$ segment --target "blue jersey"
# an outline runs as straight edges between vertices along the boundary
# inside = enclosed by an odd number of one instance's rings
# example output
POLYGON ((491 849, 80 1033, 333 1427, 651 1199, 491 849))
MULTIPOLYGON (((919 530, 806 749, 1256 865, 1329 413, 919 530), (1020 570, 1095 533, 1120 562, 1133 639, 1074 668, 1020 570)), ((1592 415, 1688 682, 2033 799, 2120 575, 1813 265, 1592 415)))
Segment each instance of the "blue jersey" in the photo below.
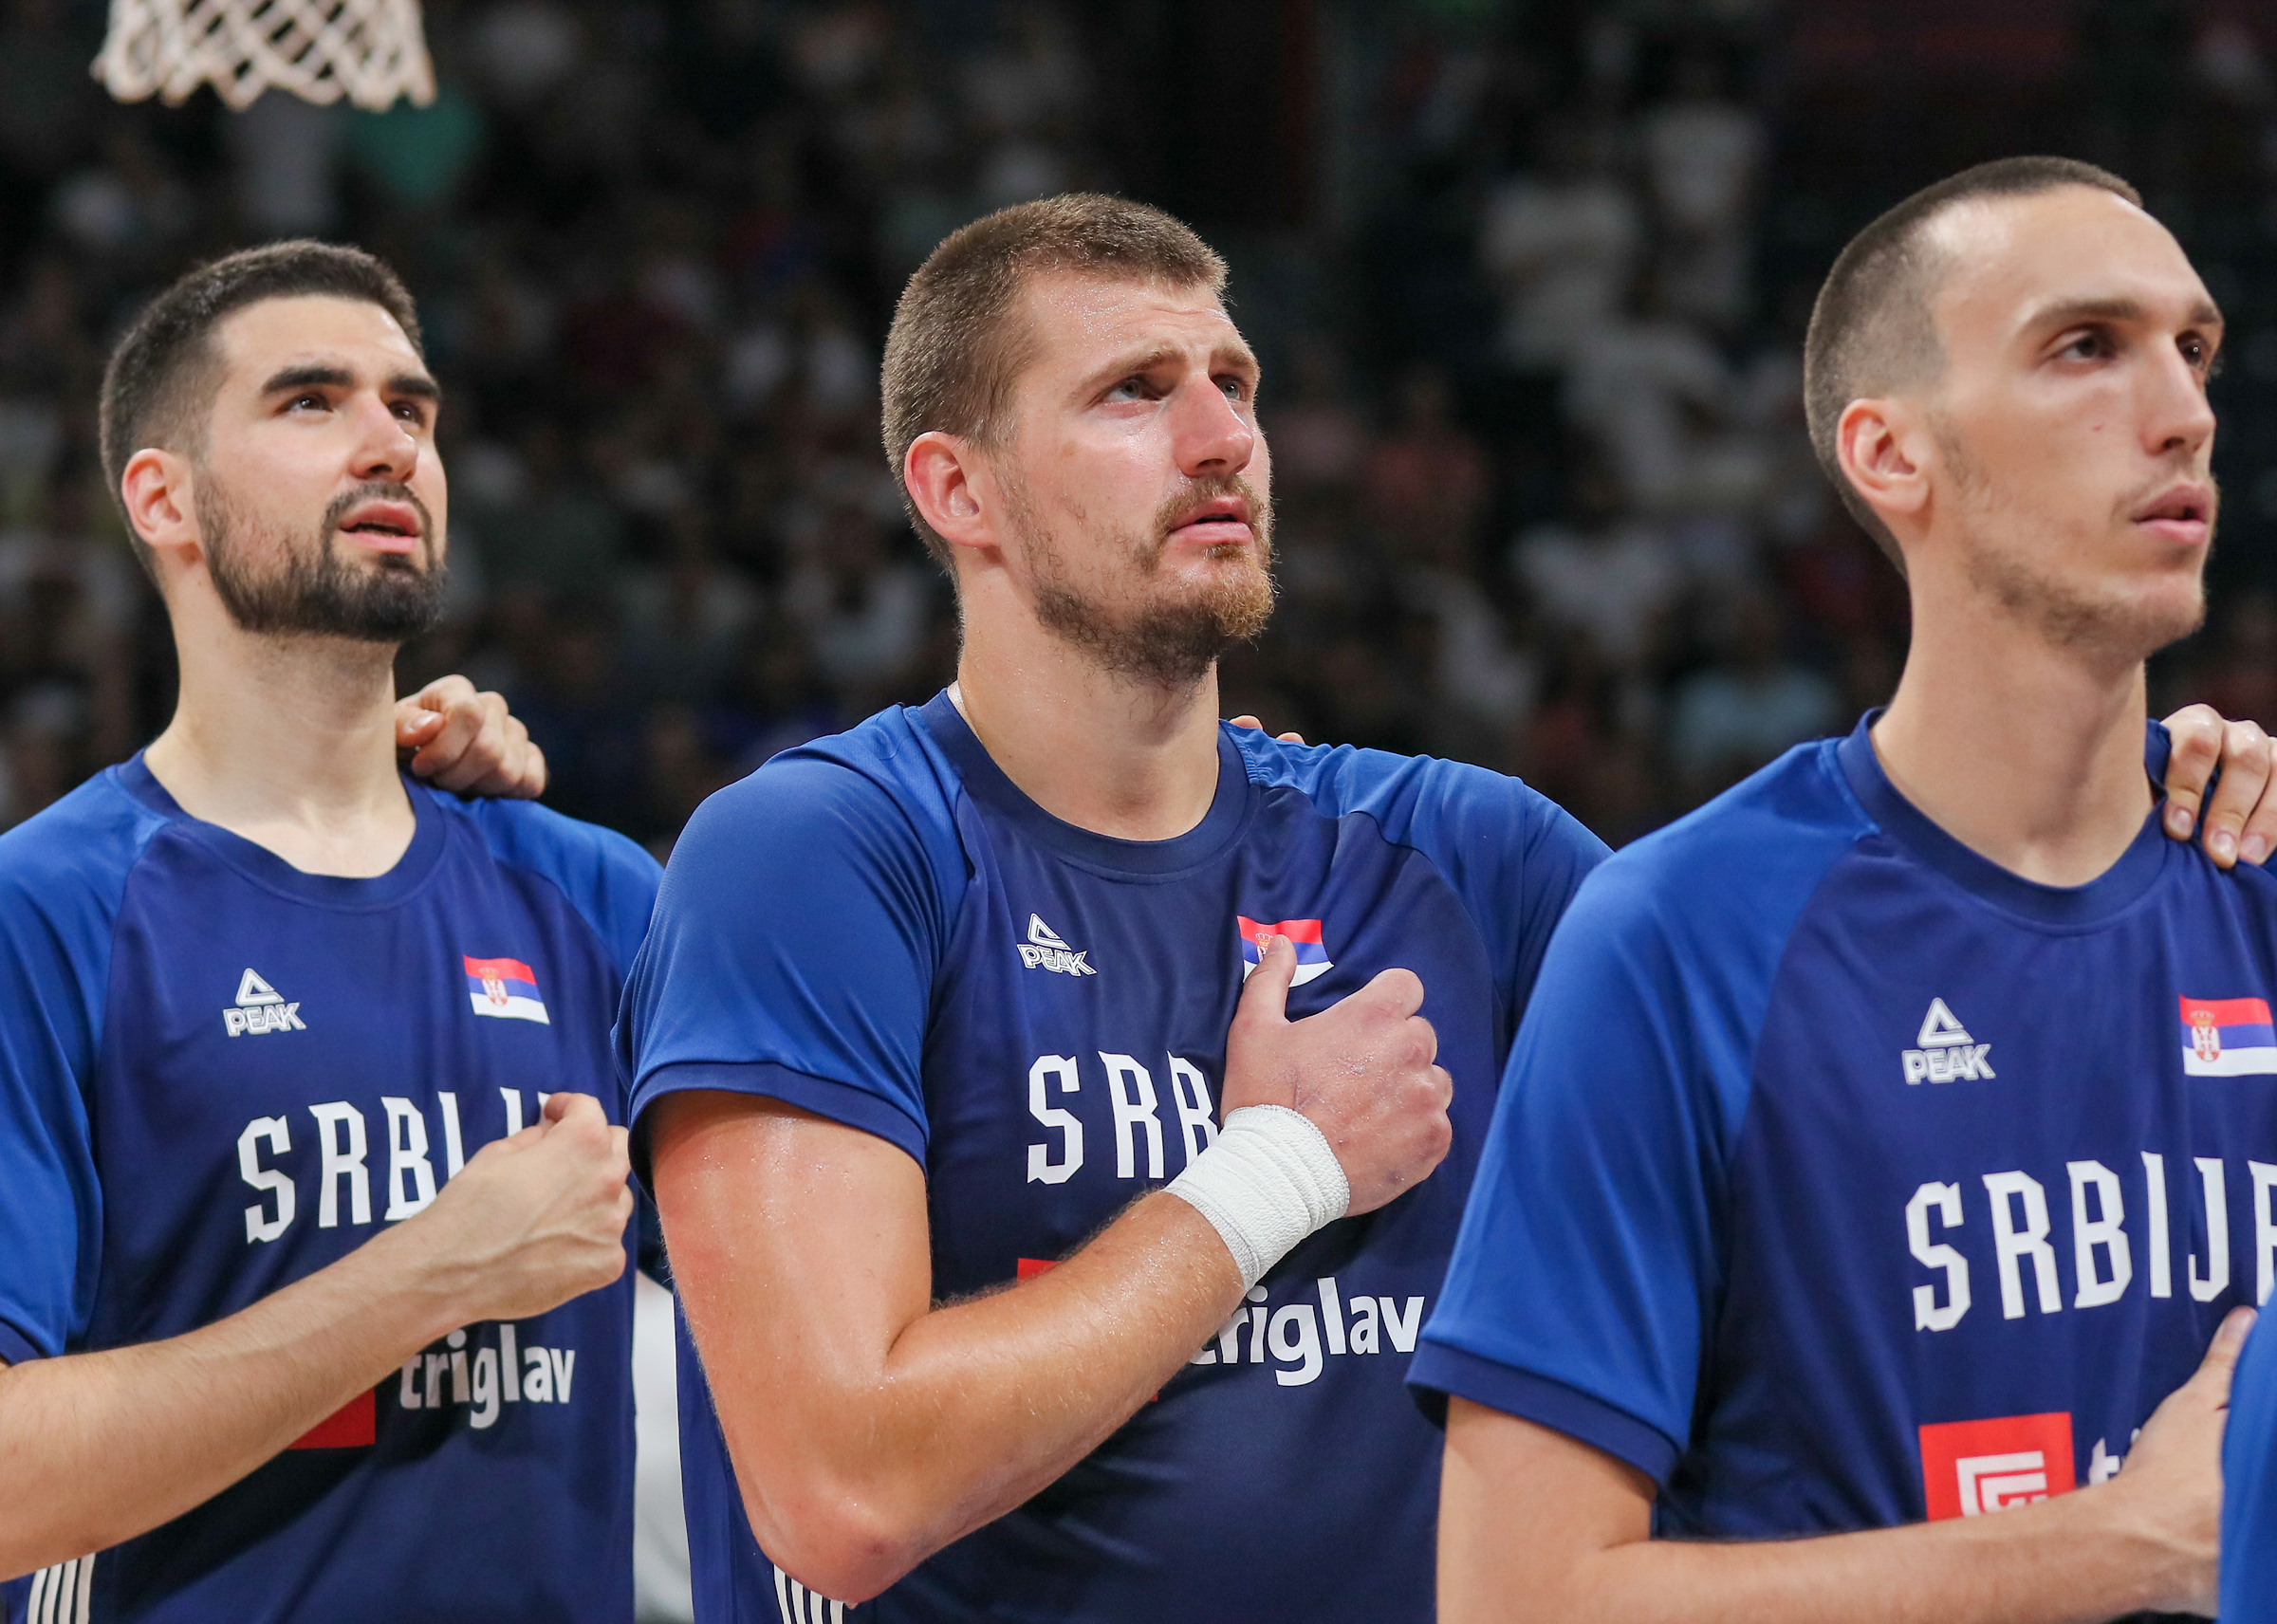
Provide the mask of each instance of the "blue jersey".
MULTIPOLYGON (((1893 790, 1862 724, 1848 739, 1803 746, 1697 813, 1627 849, 1590 878, 1557 935, 1519 1040, 1449 1278, 1410 1379, 1566 1432, 1639 1468, 1658 1485, 1658 1530, 1695 1537, 1781 1537, 1988 1513, 2107 1478, 2156 1405, 2194 1373, 2225 1312, 2268 1295, 2277 1251, 2277 878, 2244 864, 2228 875, 2149 821, 2109 872, 2076 890, 2033 885, 1969 851, 1893 790)), ((2163 772, 2164 730, 2153 729, 2153 776, 2163 772)))
MULTIPOLYGON (((472 803, 409 784, 417 828, 401 860, 374 879, 311 877, 253 843, 185 815, 137 756, 0 839, 0 1357, 12 1362, 153 1341, 210 1324, 342 1258, 384 1227, 421 1210, 468 1155, 531 1121, 550 1091, 585 1091, 623 1120, 607 1027, 656 894, 656 864, 629 841, 523 803, 472 803)), ((629 1620, 632 1465, 629 1278, 538 1318, 457 1330, 235 1486, 154 1532, 6 1586, 6 1617, 33 1624, 121 1620, 629 1620)))
MULTIPOLYGON (((955 1299, 1051 1266, 1145 1190, 1175 1177, 1213 1141, 1225 1037, 1260 933, 1285 932, 1299 950, 1291 1018, 1318 1011, 1393 966, 1417 971, 1453 1087, 1453 1151, 1434 1176, 1381 1210, 1334 1223, 1289 1254, 1182 1373, 1100 1449, 1027 1504, 936 1555, 847 1620, 1428 1620, 1431 1616, 1438 1439, 1405 1401, 1400 1380, 1443 1272, 1510 1035, 1554 921, 1603 847, 1579 824, 1512 779, 1446 763, 1283 744, 1239 729, 1220 731, 1220 782, 1206 819, 1177 840, 1133 843, 1058 821, 1011 785, 944 696, 784 755, 705 803, 676 847, 620 1024, 639 1112, 676 1089, 724 1089, 774 1097, 888 1139, 925 1169, 935 1299, 955 1299)), ((694 1358, 683 1364, 683 1462, 698 1616, 709 1624, 842 1616, 769 1568, 755 1542, 694 1358)))
POLYGON ((2258 1325, 2248 1340, 2234 1374, 2224 1437, 2219 1618, 2226 1624, 2277 1624, 2277 1335, 2265 1334, 2258 1325))

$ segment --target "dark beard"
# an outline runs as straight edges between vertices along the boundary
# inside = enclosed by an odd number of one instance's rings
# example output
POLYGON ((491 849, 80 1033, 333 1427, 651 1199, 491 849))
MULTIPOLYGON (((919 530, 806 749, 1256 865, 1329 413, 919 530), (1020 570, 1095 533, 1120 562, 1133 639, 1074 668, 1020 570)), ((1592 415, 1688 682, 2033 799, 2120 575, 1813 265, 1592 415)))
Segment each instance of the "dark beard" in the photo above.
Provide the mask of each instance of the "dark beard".
POLYGON ((1271 508, 1237 477, 1195 482, 1194 489, 1165 505, 1153 528, 1154 541, 1130 548, 1140 579, 1153 576, 1167 543, 1168 526, 1196 501, 1232 492, 1250 497, 1259 566, 1251 576, 1222 580, 1199 596, 1179 602, 1149 603, 1122 617, 1079 590, 1068 578, 1063 558, 1044 534, 1021 487, 1008 486, 1017 529, 1035 579, 1035 612, 1041 626, 1088 654, 1104 672, 1159 687, 1192 687, 1231 648, 1257 637, 1269 619, 1276 590, 1270 573, 1271 508))
POLYGON ((383 644, 400 644, 432 630, 441 618, 448 570, 435 558, 433 519, 419 499, 404 485, 370 482, 335 498, 320 520, 314 547, 287 543, 275 548, 282 561, 269 575, 256 575, 245 567, 238 553, 245 524, 211 474, 197 481, 195 503, 211 577, 227 612, 239 629, 250 634, 320 636, 383 644), (382 558, 376 571, 352 570, 338 546, 339 524, 355 508, 374 499, 402 503, 419 513, 421 565, 397 557, 382 558))

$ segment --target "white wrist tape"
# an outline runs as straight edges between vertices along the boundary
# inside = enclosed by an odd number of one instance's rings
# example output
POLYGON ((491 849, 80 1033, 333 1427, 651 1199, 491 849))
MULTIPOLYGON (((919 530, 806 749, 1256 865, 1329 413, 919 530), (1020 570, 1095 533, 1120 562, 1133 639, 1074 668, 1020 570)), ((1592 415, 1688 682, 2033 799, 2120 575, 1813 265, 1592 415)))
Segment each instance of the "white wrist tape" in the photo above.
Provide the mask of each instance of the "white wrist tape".
POLYGON ((1245 1292, 1307 1235, 1346 1213, 1351 1200, 1348 1179, 1321 1130, 1301 1113, 1280 1105, 1240 1107, 1227 1116, 1215 1143, 1165 1188, 1194 1206, 1220 1234, 1241 1271, 1245 1292))

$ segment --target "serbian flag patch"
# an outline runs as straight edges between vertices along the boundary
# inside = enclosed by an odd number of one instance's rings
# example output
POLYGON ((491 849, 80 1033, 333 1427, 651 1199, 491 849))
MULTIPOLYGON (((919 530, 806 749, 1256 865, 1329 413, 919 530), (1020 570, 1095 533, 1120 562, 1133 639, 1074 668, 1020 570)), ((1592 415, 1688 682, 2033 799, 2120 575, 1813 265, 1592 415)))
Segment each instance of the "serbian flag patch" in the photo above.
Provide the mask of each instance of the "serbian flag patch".
POLYGON ((1291 984, 1300 987, 1334 968, 1324 944, 1321 919, 1306 919, 1263 922, 1236 915, 1246 979, 1260 965, 1260 939, 1274 934, 1286 935, 1295 947, 1297 966, 1291 984))
POLYGON ((462 955, 473 1014, 480 1016, 531 1021, 549 1024, 549 1019, 539 991, 532 969, 520 961, 509 958, 480 959, 462 955))
POLYGON ((2181 1046, 2185 1074, 2202 1076, 2277 1074, 2277 1035, 2268 1003, 2262 998, 2197 999, 2184 996, 2179 999, 2181 1046))

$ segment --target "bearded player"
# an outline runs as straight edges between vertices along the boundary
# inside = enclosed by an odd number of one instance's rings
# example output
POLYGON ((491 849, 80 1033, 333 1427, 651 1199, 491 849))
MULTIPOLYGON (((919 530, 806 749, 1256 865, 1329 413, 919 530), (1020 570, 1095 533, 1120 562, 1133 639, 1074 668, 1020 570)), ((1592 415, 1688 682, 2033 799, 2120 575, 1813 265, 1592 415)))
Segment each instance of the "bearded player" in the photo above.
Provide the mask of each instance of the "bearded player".
POLYGON ((1442 1299, 1410 1379, 1450 1396, 1438 1598, 1450 1624, 1510 1620, 2013 1624, 2214 1610, 2223 1408, 2239 1341, 2277 1271, 2277 879, 2158 838, 2165 735, 2142 723, 2145 657, 2197 627, 2216 511, 2208 387, 2224 323, 2187 256, 2122 180, 2071 160, 2025 157, 1970 170, 1910 198, 1858 235, 1831 269, 1809 327, 1805 385, 1813 439, 1842 497, 1900 562, 1913 601, 1912 647, 1895 699, 1843 740, 1807 745, 1592 875, 1552 944, 1518 1042, 1442 1299))
MULTIPOLYGON (((170 615, 182 670, 177 712, 157 741, 0 839, 0 1552, 10 1617, 278 1620, 630 1619, 631 1440, 624 1135, 605 1031, 653 899, 655 865, 628 841, 519 802, 461 803, 399 774, 392 669, 397 646, 435 622, 443 581, 447 491, 434 439, 439 403, 408 295, 384 266, 357 250, 299 242, 239 253, 189 274, 148 305, 111 358, 102 400, 104 466, 170 615)), ((454 712, 405 734, 478 787, 503 715, 454 690, 454 712)))
POLYGON ((698 1611, 703 1619, 1429 1619, 1437 1442, 1399 1386, 1438 1283, 1508 1045, 1552 924, 1604 848, 1568 817, 1512 780, 1464 766, 1280 743, 1217 721, 1215 658, 1269 611, 1269 460, 1256 423, 1257 365, 1222 305, 1223 263, 1183 226, 1142 205, 1071 195, 990 215, 939 247, 902 296, 884 361, 885 443, 918 530, 956 581, 965 632, 956 683, 939 697, 783 756, 703 807, 676 848, 619 1030, 694 1353, 682 1385, 685 1471, 698 1611))

